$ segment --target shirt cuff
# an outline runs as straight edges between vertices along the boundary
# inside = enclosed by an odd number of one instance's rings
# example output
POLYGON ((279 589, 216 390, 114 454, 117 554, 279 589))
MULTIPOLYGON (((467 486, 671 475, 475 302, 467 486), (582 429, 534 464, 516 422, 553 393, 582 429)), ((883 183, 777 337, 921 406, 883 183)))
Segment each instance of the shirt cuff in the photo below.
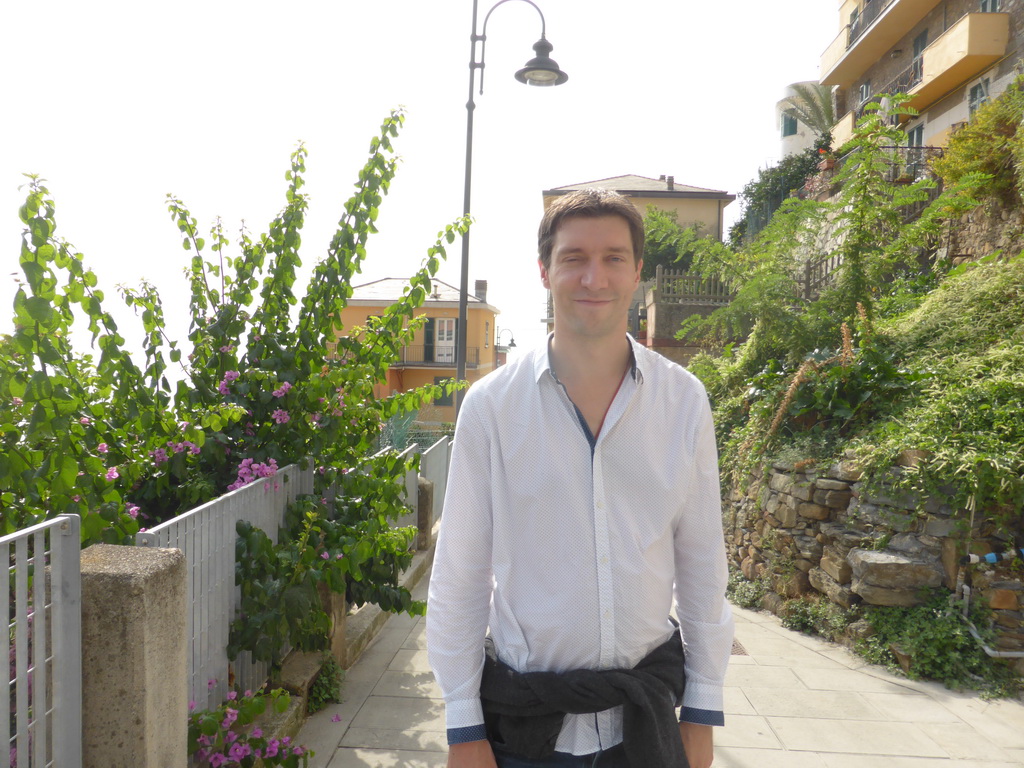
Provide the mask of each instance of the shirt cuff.
POLYGON ((469 742, 483 740, 487 739, 485 726, 482 724, 478 725, 456 728, 447 728, 447 742, 449 746, 469 742))
POLYGON ((688 707, 683 707, 679 716, 679 721, 701 725, 716 726, 724 726, 724 713, 720 711, 707 710, 688 707))
POLYGON ((470 699, 459 699, 445 702, 446 727, 449 733, 471 727, 478 726, 482 727, 484 720, 482 705, 478 696, 470 699))

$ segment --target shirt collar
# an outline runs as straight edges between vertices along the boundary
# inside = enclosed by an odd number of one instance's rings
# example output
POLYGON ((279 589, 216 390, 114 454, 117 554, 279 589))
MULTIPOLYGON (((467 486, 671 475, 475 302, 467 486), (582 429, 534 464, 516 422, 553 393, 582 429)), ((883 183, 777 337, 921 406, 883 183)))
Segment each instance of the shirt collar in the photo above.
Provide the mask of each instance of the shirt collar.
MULTIPOLYGON (((534 364, 535 380, 539 382, 545 372, 550 372, 553 379, 557 380, 550 358, 551 344, 554 335, 552 331, 548 336, 543 349, 538 349, 534 364)), ((643 382, 647 366, 647 362, 642 355, 637 355, 639 344, 630 334, 625 335, 630 344, 631 359, 630 366, 630 375, 638 384, 643 382)))

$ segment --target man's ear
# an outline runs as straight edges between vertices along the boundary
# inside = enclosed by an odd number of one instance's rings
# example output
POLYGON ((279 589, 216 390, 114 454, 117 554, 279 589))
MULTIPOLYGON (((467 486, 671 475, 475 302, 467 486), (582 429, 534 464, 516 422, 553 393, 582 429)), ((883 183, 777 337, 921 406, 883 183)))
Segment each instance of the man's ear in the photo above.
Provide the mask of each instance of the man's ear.
POLYGON ((639 285, 641 280, 641 276, 643 265, 643 259, 640 259, 636 267, 636 278, 635 285, 639 285))
POLYGON ((545 267, 542 260, 538 258, 538 264, 540 272, 540 275, 543 287, 550 290, 550 284, 548 275, 548 271, 545 267))

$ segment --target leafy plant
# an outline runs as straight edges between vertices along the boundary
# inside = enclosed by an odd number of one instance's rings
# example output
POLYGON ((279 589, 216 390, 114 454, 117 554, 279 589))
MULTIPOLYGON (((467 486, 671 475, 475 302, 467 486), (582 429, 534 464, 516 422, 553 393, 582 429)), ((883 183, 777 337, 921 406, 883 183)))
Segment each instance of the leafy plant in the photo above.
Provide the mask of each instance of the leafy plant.
POLYGON ((854 620, 855 616, 823 596, 807 596, 786 602, 781 617, 782 626, 805 633, 819 635, 830 641, 836 641, 842 636, 846 628, 854 620))
MULTIPOLYGON (((924 605, 909 608, 880 606, 869 606, 864 613, 874 633, 858 643, 858 651, 870 661, 896 668, 895 647, 911 658, 908 676, 914 679, 932 679, 941 681, 949 688, 980 688, 992 695, 1012 695, 1021 685, 1004 661, 988 657, 969 633, 961 616, 962 606, 947 594, 939 594, 924 605)), ((973 623, 980 627, 986 624, 985 610, 976 600, 971 607, 973 623)))
POLYGON ((759 607, 760 602, 768 590, 763 580, 748 581, 738 570, 730 569, 727 585, 727 596, 732 602, 741 607, 749 609, 759 607))
POLYGON ((340 701, 341 682, 344 673, 341 668, 330 654, 326 654, 320 671, 310 687, 307 705, 307 714, 314 714, 322 709, 329 703, 340 701))
POLYGON ((215 710, 190 711, 188 722, 188 755, 200 765, 252 768, 259 760, 262 766, 279 766, 283 768, 306 768, 314 751, 293 743, 289 736, 279 739, 267 738, 259 727, 253 725, 257 718, 265 712, 269 703, 273 711, 279 714, 287 711, 291 696, 281 688, 266 692, 229 693, 227 701, 215 710))

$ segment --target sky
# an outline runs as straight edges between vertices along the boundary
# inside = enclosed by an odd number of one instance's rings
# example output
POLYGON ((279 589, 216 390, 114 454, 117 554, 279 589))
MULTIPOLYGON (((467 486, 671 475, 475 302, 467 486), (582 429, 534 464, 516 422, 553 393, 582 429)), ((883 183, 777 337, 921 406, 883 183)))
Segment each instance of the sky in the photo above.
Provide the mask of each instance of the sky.
MULTIPOLYGON (((116 286, 147 279, 159 289, 174 337, 185 339, 189 293, 182 272, 188 260, 166 208, 166 193, 181 197, 205 231, 219 215, 233 241, 243 219, 253 235, 262 231, 284 204, 289 156, 300 140, 308 149, 306 192, 311 196, 301 252, 307 268, 322 257, 366 157, 370 140, 391 109, 403 106, 408 118, 395 144, 403 162, 381 209, 360 282, 411 275, 442 228, 462 213, 472 0, 293 0, 289 2, 196 0, 156 3, 120 0, 51 0, 45 4, 5 2, 0 9, 0 242, 7 253, 0 276, 0 333, 9 331, 22 228, 18 217, 26 171, 43 176, 56 202, 57 234, 71 242, 95 271, 128 341, 142 338, 141 324, 117 306, 116 286)), ((759 171, 779 158, 775 106, 790 82, 817 79, 820 55, 838 31, 837 3, 824 0, 738 0, 710 3, 689 0, 535 0, 545 16, 552 56, 570 77, 565 86, 530 88, 514 80, 540 35, 540 16, 527 2, 504 2, 488 22, 484 94, 476 93, 470 281, 488 280, 488 301, 502 310, 497 326, 511 330, 521 350, 543 339, 544 292, 536 268, 536 233, 545 189, 626 174, 673 175, 678 183, 737 192, 759 171)), ((460 250, 456 241, 439 278, 458 287, 460 250)), ((738 200, 726 208, 726 227, 741 213, 738 200)), ((480 26, 492 1, 480 0, 480 26)))

